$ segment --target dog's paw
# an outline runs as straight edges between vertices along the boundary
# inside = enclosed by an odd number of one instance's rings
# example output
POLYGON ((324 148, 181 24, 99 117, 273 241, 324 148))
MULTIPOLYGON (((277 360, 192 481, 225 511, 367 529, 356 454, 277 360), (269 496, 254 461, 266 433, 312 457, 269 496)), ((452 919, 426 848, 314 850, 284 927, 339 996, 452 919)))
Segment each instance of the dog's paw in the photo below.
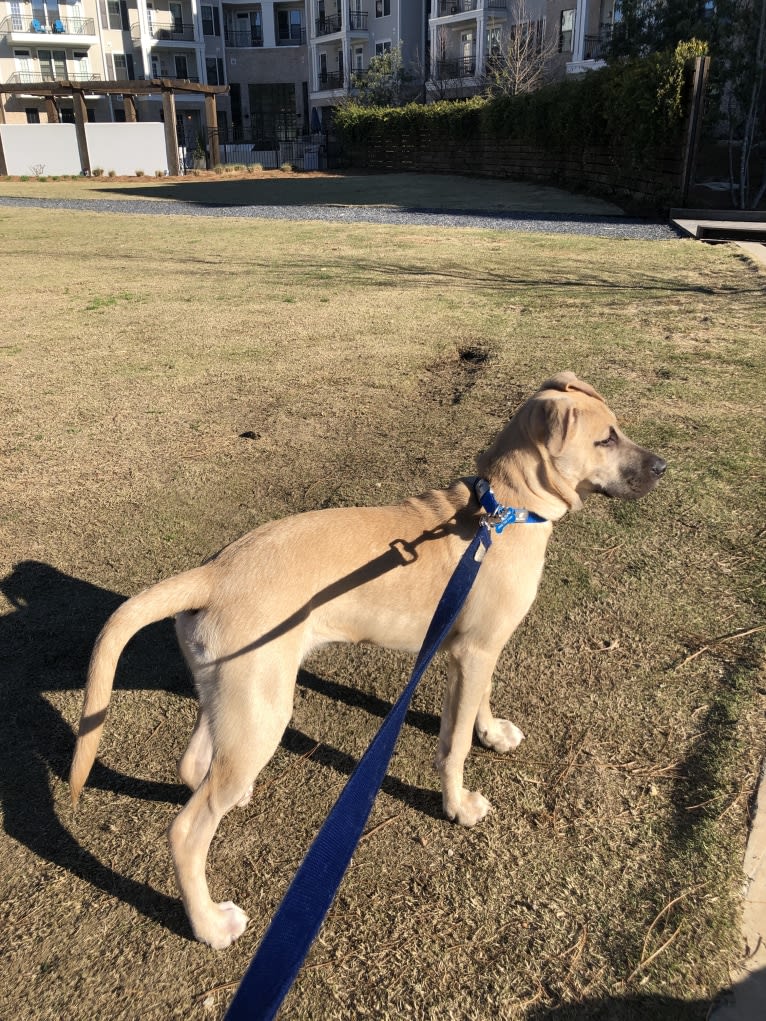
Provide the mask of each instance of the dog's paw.
POLYGON ((245 793, 242 797, 236 804, 237 807, 244 807, 248 805, 251 799, 253 791, 253 784, 250 784, 245 793))
POLYGON ((517 748, 525 736, 521 730, 508 720, 494 718, 486 728, 480 729, 477 725, 477 735, 481 743, 486 747, 498 753, 505 754, 517 748))
POLYGON ((447 812, 448 817, 454 822, 467 827, 472 827, 484 819, 493 810, 490 803, 480 792, 463 790, 461 794, 460 803, 457 809, 452 812, 447 812))
POLYGON ((209 917, 205 919, 205 925, 193 927, 196 938, 217 950, 224 949, 233 943, 244 932, 248 922, 248 917, 234 902, 229 901, 211 905, 212 909, 209 917))

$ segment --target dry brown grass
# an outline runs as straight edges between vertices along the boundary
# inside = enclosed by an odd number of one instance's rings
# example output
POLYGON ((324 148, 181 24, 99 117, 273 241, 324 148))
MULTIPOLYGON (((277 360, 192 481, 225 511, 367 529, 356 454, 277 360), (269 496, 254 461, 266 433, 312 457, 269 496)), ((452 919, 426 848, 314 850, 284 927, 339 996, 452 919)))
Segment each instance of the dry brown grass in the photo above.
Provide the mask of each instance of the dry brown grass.
POLYGON ((635 507, 596 501, 556 529, 540 599, 498 666, 495 703, 529 734, 518 753, 506 758, 475 748, 467 774, 497 807, 487 824, 466 832, 442 821, 433 758, 443 667, 438 662, 423 681, 364 839, 283 1015, 292 1018, 702 1018, 737 949, 738 871, 750 794, 762 745, 763 681, 758 681, 759 633, 713 642, 763 624, 762 419, 764 275, 728 247, 356 226, 130 217, 2 209, 4 301, 0 388, 3 403, 2 588, 4 859, 0 914, 5 950, 0 1016, 47 1018, 219 1018, 306 846, 410 671, 408 659, 368 648, 331 648, 314 657, 300 677, 293 720, 249 807, 226 818, 210 857, 212 895, 238 900, 253 918, 245 937, 219 954, 192 942, 173 882, 163 834, 184 796, 172 769, 193 721, 194 706, 169 625, 150 628, 126 651, 100 756, 78 814, 71 814, 65 780, 89 649, 101 624, 125 594, 198 561, 245 529, 276 515, 322 506, 391 501, 471 471, 474 455, 522 398, 552 371, 570 367, 602 389, 632 435, 663 453, 671 466, 659 492, 635 507))

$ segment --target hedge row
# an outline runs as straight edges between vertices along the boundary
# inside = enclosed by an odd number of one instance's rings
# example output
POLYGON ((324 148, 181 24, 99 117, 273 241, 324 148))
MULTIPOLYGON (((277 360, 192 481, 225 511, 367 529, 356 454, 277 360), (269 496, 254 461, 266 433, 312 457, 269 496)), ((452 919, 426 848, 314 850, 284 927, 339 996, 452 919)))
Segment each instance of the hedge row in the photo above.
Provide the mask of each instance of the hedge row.
POLYGON ((337 109, 335 123, 342 140, 353 150, 366 146, 376 149, 407 140, 411 145, 427 138, 431 145, 438 138, 444 147, 474 141, 483 145, 514 141, 534 146, 549 153, 582 154, 586 149, 601 148, 620 154, 619 164, 637 169, 654 164, 658 155, 670 146, 681 146, 687 113, 691 59, 703 51, 702 43, 682 43, 674 53, 660 53, 641 60, 623 61, 528 94, 409 105, 397 108, 367 107, 351 102, 337 109))

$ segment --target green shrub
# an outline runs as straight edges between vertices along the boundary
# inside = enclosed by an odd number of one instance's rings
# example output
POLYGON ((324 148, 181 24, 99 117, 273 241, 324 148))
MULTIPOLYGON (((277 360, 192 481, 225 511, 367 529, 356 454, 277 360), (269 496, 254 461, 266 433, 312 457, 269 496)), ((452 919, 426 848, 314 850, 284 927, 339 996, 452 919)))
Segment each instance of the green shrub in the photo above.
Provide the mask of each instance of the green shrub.
POLYGON ((478 97, 464 101, 442 101, 425 105, 413 103, 400 108, 368 107, 350 102, 335 110, 335 123, 343 140, 367 146, 382 142, 415 143, 421 135, 427 134, 431 145, 448 146, 451 141, 518 139, 550 151, 576 153, 591 145, 609 146, 638 161, 658 147, 677 138, 687 116, 689 71, 693 58, 704 52, 705 45, 694 40, 679 45, 674 52, 656 53, 646 58, 620 61, 605 68, 559 82, 530 93, 490 98, 478 97))

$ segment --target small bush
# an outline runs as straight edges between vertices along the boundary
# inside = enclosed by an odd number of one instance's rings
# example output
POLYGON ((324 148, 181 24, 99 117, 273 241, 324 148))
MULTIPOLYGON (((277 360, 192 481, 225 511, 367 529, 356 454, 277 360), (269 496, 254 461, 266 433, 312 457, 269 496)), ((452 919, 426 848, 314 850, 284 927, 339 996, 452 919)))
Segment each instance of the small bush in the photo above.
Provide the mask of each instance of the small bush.
POLYGON ((225 167, 221 164, 217 164, 217 165, 213 167, 213 172, 219 175, 223 175, 225 171, 225 167))
POLYGON ((280 170, 286 173, 293 172, 294 168, 292 164, 288 162, 281 163, 280 170))
POLYGON ((116 172, 113 168, 108 171, 108 175, 111 179, 112 178, 116 176, 116 172))
POLYGON ((161 178, 165 176, 165 171, 158 169, 156 170, 155 171, 155 177, 157 178, 161 178))
POLYGON ((146 176, 145 175, 145 171, 142 169, 139 169, 135 170, 135 176, 140 177, 146 176))
POLYGON ((100 177, 104 175, 104 169, 100 167, 96 167, 92 169, 92 177, 100 177))

